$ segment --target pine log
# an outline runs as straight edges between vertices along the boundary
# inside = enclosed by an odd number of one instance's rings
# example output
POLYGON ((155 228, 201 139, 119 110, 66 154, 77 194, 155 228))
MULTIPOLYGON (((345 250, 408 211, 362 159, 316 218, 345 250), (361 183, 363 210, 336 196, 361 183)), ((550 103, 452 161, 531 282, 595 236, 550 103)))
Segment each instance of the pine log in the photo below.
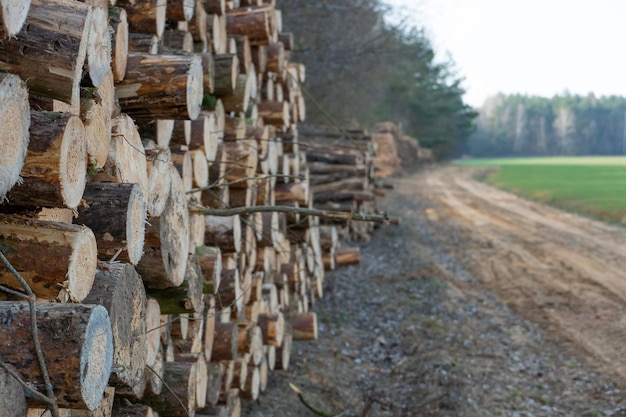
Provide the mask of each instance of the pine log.
POLYGON ((103 305, 108 311, 112 326, 114 351, 113 359, 117 370, 111 376, 110 383, 115 386, 118 394, 140 397, 145 389, 146 339, 146 295, 141 278, 130 264, 112 263, 97 272, 92 289, 85 299, 84 303, 103 305))
POLYGON ((176 29, 166 29, 163 34, 161 41, 160 53, 171 53, 175 54, 194 53, 194 47, 193 38, 190 32, 176 29))
MULTIPOLYGON (((217 120, 214 112, 202 111, 199 116, 195 121, 192 121, 191 130, 191 136, 189 146, 191 150, 199 149, 203 150, 207 161, 214 161, 216 156, 218 143, 217 128, 217 120)), ((207 171, 207 181, 209 179, 207 171)))
MULTIPOLYGON (((59 407, 93 410, 100 404, 111 372, 113 353, 111 323, 105 307, 90 305, 36 303, 38 331, 41 345, 46 347, 43 352, 59 407)), ((0 302, 0 321, 2 328, 0 339, 3 360, 12 366, 30 383, 39 391, 46 392, 36 357, 31 332, 31 324, 29 306, 24 302, 0 302)))
POLYGON ((195 0, 169 0, 167 4, 167 10, 166 17, 168 20, 179 21, 190 21, 194 15, 195 5, 195 0))
POLYGON ((273 101, 275 102, 266 101, 257 104, 259 112, 259 117, 263 117, 264 121, 268 124, 273 125, 280 129, 285 129, 291 124, 291 120, 288 103, 283 101, 273 101))
POLYGON ((111 145, 106 163, 102 170, 93 175, 91 180, 97 182, 135 183, 139 185, 144 195, 148 195, 148 190, 147 165, 145 155, 145 151, 138 131, 131 117, 123 113, 112 121, 112 136, 111 145))
POLYGON ((200 54, 202 62, 203 72, 203 82, 204 94, 214 94, 215 88, 215 70, 216 72, 215 62, 213 54, 204 52, 200 54))
MULTIPOLYGON (((227 323, 215 323, 215 332, 211 359, 213 362, 218 361, 229 361, 237 358, 238 342, 238 326, 236 322, 229 322, 227 323)), ((215 306, 219 309, 219 304, 215 306)))
POLYGON ((31 4, 31 0, 2 0, 0 3, 0 20, 2 23, 2 28, 0 31, 3 35, 3 37, 12 37, 18 34, 22 28, 23 25, 26 20, 31 4))
POLYGON ((249 71, 252 64, 252 55, 250 43, 248 37, 239 35, 234 35, 230 37, 235 40, 238 59, 239 59, 240 69, 240 73, 249 74, 249 71))
POLYGON ((126 70, 128 53, 129 51, 129 34, 128 17, 125 9, 118 7, 109 7, 109 23, 112 33, 112 46, 111 67, 113 71, 114 78, 116 82, 123 80, 126 70))
POLYGON ((146 365, 151 366, 155 364, 160 347, 160 307, 157 300, 147 297, 145 304, 145 310, 146 314, 145 318, 146 334, 146 344, 145 349, 146 365))
POLYGON ((336 263, 338 267, 343 266, 354 264, 358 264, 360 261, 360 247, 349 247, 347 248, 338 248, 335 252, 336 263))
POLYGON ((242 389, 241 394, 249 400, 256 401, 260 395, 261 387, 261 381, 259 367, 254 365, 247 365, 248 372, 248 376, 242 389))
POLYGON ((222 363, 218 362, 207 362, 207 386, 206 401, 208 405, 214 406, 218 403, 220 394, 221 384, 225 371, 225 367, 222 363))
POLYGON ((252 88, 255 78, 243 73, 237 75, 235 83, 235 87, 232 93, 223 95, 221 97, 224 107, 227 112, 235 112, 237 113, 246 112, 250 104, 252 88))
MULTIPOLYGON (((184 145, 180 149, 187 150, 190 141, 191 133, 191 120, 173 120, 174 123, 171 136, 169 142, 170 146, 174 147, 174 145, 184 145)), ((178 146, 175 147, 178 148, 178 146)))
POLYGON ((195 311, 203 311, 202 288, 204 279, 197 258, 193 256, 189 256, 183 282, 179 286, 160 289, 147 289, 147 294, 159 302, 160 308, 162 314, 172 314, 191 313, 195 311))
POLYGON ((200 246, 202 247, 197 247, 195 252, 199 262, 204 280, 204 287, 203 292, 206 294, 213 294, 220 284, 222 269, 221 249, 218 247, 200 246))
POLYGON ((79 207, 76 223, 86 225, 93 231, 97 241, 98 254, 101 259, 111 259, 118 254, 117 259, 123 262, 129 262, 136 266, 143 254, 146 214, 146 200, 138 184, 88 183, 83 198, 86 204, 79 207))
POLYGON ((171 153, 168 147, 159 146, 151 150, 146 149, 147 171, 148 178, 147 207, 147 212, 150 217, 157 217, 161 216, 165 208, 171 189, 171 179, 170 175, 171 153))
POLYGON ((117 5, 125 8, 128 15, 129 28, 131 32, 155 35, 160 39, 165 28, 166 18, 166 12, 167 0, 122 0, 117 2, 117 5))
POLYGON ((203 0, 195 0, 195 4, 194 15, 192 19, 188 21, 188 30, 192 35, 194 42, 194 50, 198 52, 206 53, 210 51, 210 47, 209 40, 207 36, 207 21, 209 17, 203 7, 203 0))
POLYGON ((287 371, 288 369, 291 355, 292 341, 293 340, 291 332, 286 332, 283 341, 282 345, 277 349, 276 356, 276 368, 287 371))
POLYGON ((145 253, 137 267, 138 271, 142 277, 147 288, 159 289, 178 286, 183 282, 187 265, 189 237, 189 220, 186 197, 184 192, 182 180, 174 167, 170 167, 171 185, 171 191, 164 210, 160 217, 149 219, 149 224, 146 228, 146 238, 144 246, 145 253))
POLYGON ((203 73, 200 55, 151 55, 131 53, 128 58, 125 78, 117 84, 116 90, 122 110, 136 118, 157 119, 189 119, 194 120, 200 112, 203 96, 203 73))
POLYGON ((97 98, 87 97, 81 97, 80 106, 80 115, 84 125, 90 167, 97 169, 102 168, 106 162, 110 148, 111 142, 111 134, 112 124, 110 110, 103 102, 98 93, 97 98))
POLYGON ((238 393, 239 389, 233 387, 232 386, 234 378, 234 369, 235 367, 234 362, 235 358, 224 362, 225 364, 225 370, 221 386, 220 398, 220 402, 224 401, 224 396, 232 388, 234 388, 238 393))
MULTIPOLYGON (((95 276, 97 257, 96 240, 91 230, 84 226, 24 219, 4 215, 0 215, 0 242, 5 256, 28 283, 37 297, 50 300, 81 302, 90 291, 95 276)), ((12 274, 7 269, 0 269, 0 282, 9 287, 22 290, 12 274)))
POLYGON ((86 67, 92 86, 99 87, 103 81, 107 73, 111 68, 111 60, 112 48, 111 35, 109 31, 108 17, 109 9, 107 2, 97 4, 92 2, 92 17, 88 34, 86 63, 86 67))
POLYGON ((267 71, 272 72, 277 74, 281 74, 285 71, 286 67, 285 48, 283 42, 276 42, 268 45, 267 49, 268 59, 267 67, 267 71))
POLYGON ((115 388, 111 387, 106 387, 103 395, 103 399, 99 406, 93 410, 71 410, 70 417, 112 417, 112 408, 114 403, 115 395, 115 388))
MULTIPOLYGON (((3 128, 4 133, 0 146, 0 201, 4 201, 7 192, 18 182, 27 152, 30 137, 29 128, 31 121, 31 116, 28 101, 28 94, 24 84, 18 76, 9 74, 0 73, 0 124, 3 128)), ((8 9, 11 16, 12 9, 8 9)), ((7 11, 3 11, 5 17, 7 11)))
POLYGON ((210 34, 211 43, 215 54, 222 54, 226 53, 227 49, 227 35, 226 31, 225 20, 223 16, 218 15, 214 14, 207 19, 207 33, 210 34))
POLYGON ((79 118, 68 113, 46 112, 33 112, 31 116, 30 139, 28 150, 21 173, 23 183, 13 187, 7 197, 11 204, 26 206, 64 207, 76 208, 79 203, 86 184, 87 162, 87 156, 84 127, 79 118))
POLYGON ((234 377, 232 383, 233 387, 241 390, 245 387, 248 371, 248 367, 246 359, 242 357, 238 357, 234 362, 234 377))
POLYGON ((317 317, 315 312, 309 312, 307 313, 301 313, 297 314, 293 313, 288 315, 288 320, 291 326, 292 332, 292 336, 294 340, 317 340, 318 336, 318 332, 317 317))
MULTIPOLYGON (((28 407, 26 417, 53 417, 51 413, 48 409, 40 409, 41 405, 37 405, 38 408, 28 407)), ((64 408, 59 408, 59 413, 60 417, 72 417, 72 410, 64 408)), ((11 417, 16 417, 12 415, 11 417)))
POLYGON ((70 0, 33 0, 24 25, 16 36, 7 37, 4 27, 0 28, 0 70, 15 73, 25 80, 31 94, 52 98, 77 105, 79 98, 79 85, 81 80, 83 65, 87 54, 89 33, 92 28, 93 11, 90 5, 70 0), (51 39, 57 39, 51 44, 51 39))
POLYGON ((263 335, 264 344, 279 347, 282 343, 285 331, 284 315, 277 311, 276 313, 260 314, 258 320, 258 324, 262 331, 263 335))
MULTIPOLYGON (((141 53, 154 55, 158 53, 159 42, 159 38, 155 34, 133 33, 129 33, 128 38, 128 53, 141 53)), ((120 79, 115 81, 121 81, 124 77, 120 79)), ((127 63, 128 56, 127 54, 126 61, 127 63)))
MULTIPOLYGON (((228 113, 232 115, 226 115, 224 121, 225 121, 224 132, 224 140, 228 142, 235 142, 239 140, 244 140, 246 136, 246 121, 242 113, 238 113, 240 114, 228 113)), ((236 147, 236 145, 228 145, 231 146, 236 147)))
POLYGON ((165 358, 165 354, 163 346, 159 343, 159 348, 152 364, 146 364, 145 377, 146 375, 146 387, 143 396, 148 396, 159 395, 163 390, 163 378, 165 358))
POLYGON ((142 399, 141 402, 150 406, 161 415, 172 417, 186 417, 194 415, 195 408, 196 380, 195 376, 196 368, 196 364, 188 362, 165 362, 164 367, 164 382, 169 389, 163 390, 161 394, 157 396, 149 396, 142 399))
POLYGON ((277 183, 274 190, 275 196, 275 201, 281 204, 285 202, 294 201, 298 202, 302 206, 306 207, 308 205, 310 192, 308 182, 304 181, 299 182, 277 183))
POLYGON ((239 61, 236 55, 232 54, 221 54, 214 56, 214 67, 215 71, 214 76, 214 95, 221 98, 221 97, 228 96, 233 94, 237 84, 237 77, 239 74, 239 61))
POLYGON ((212 358, 212 354, 215 332, 216 315, 215 298, 214 296, 206 295, 204 297, 205 312, 204 321, 204 331, 202 343, 203 354, 205 361, 210 361, 212 358))
POLYGON ((265 6, 240 8, 232 11, 227 15, 226 25, 228 34, 247 36, 253 44, 261 44, 265 45, 275 40, 277 33, 277 29, 275 25, 274 16, 275 8, 270 5, 263 5, 265 6))
POLYGON ((3 369, 0 369, 0 417, 13 417, 24 416, 27 412, 26 399, 23 387, 18 382, 16 379, 3 369))
POLYGON ((219 287, 215 294, 216 298, 216 308, 220 309, 227 306, 238 312, 243 309, 243 297, 241 289, 240 273, 238 268, 234 268, 230 269, 223 269, 219 287))
POLYGON ((205 246, 218 246, 224 252, 239 252, 241 249, 241 221, 239 215, 228 217, 206 216, 205 246))

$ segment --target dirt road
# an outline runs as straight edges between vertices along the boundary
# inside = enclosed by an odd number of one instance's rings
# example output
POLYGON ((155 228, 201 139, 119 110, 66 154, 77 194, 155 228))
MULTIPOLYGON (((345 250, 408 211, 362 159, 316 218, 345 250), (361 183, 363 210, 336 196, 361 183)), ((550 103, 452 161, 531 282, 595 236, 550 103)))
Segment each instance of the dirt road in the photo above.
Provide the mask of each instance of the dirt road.
MULTIPOLYGON (((545 329, 568 339, 602 365, 607 372, 614 372, 626 380, 626 229, 594 221, 530 202, 473 180, 468 169, 458 168, 446 168, 427 172, 419 181, 427 185, 431 200, 435 206, 427 212, 432 222, 456 222, 475 237, 471 247, 457 248, 471 257, 473 275, 521 315, 538 324, 545 329)), ((415 179, 399 181, 400 192, 410 193, 415 179)))
POLYGON ((626 229, 592 221, 517 198, 473 180, 471 170, 443 166, 394 180, 395 186, 379 206, 402 219, 402 226, 378 228, 370 242, 361 244, 361 264, 327 274, 323 298, 312 307, 319 319, 319 341, 295 343, 290 370, 274 372, 267 390, 258 402, 245 404, 243 415, 258 417, 313 416, 289 388, 289 382, 298 386, 309 403, 326 414, 345 417, 504 416, 510 417, 561 416, 626 416, 626 229))

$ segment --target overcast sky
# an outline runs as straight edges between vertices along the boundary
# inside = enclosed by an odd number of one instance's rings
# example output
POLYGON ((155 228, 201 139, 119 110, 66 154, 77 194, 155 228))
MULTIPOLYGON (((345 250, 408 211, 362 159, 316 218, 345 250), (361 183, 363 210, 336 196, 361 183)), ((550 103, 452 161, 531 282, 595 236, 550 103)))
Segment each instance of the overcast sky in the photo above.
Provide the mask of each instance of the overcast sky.
POLYGON ((401 16, 426 28, 438 54, 444 58, 449 51, 459 71, 466 79, 466 102, 477 107, 485 98, 498 92, 552 96, 567 90, 574 94, 594 92, 597 96, 614 94, 626 96, 626 0, 388 0, 384 1, 401 9, 401 16))

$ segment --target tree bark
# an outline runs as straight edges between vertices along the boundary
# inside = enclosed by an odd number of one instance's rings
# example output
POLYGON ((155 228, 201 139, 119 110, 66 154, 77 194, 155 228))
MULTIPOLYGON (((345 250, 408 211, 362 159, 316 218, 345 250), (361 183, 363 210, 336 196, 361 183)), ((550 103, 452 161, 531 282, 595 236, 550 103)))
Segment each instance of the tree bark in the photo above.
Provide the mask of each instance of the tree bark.
POLYGON ((226 217, 206 216, 205 246, 218 246, 224 252, 237 252, 241 250, 241 222, 239 216, 226 217))
MULTIPOLYGON (((142 53, 147 54, 154 55, 158 53, 159 42, 159 38, 155 34, 133 33, 129 33, 128 40, 128 49, 129 53, 142 53)), ((128 57, 127 55, 126 60, 127 62, 128 57)), ((124 80, 123 79, 117 80, 118 81, 124 80)))
POLYGON ((90 5, 70 0, 33 0, 24 25, 19 33, 14 37, 8 37, 4 29, 0 30, 0 69, 17 74, 27 82, 30 94, 56 99, 77 106, 79 99, 79 87, 88 46, 89 31, 92 27, 93 11, 90 5))
POLYGON ((284 317, 282 313, 276 312, 277 313, 263 314, 259 314, 258 324, 262 331, 263 335, 264 344, 270 345, 278 348, 282 343, 285 331, 284 317))
POLYGON ((27 153, 21 173, 23 183, 12 188, 7 197, 13 205, 76 208, 80 202, 86 184, 87 164, 87 152, 84 127, 79 118, 68 113, 46 112, 33 112, 31 116, 30 141, 27 153))
POLYGON ((194 14, 195 6, 195 0, 169 0, 167 6, 167 10, 166 17, 168 20, 181 21, 187 21, 191 20, 194 14))
POLYGON ((31 121, 31 116, 28 99, 28 93, 25 85, 17 75, 0 73, 0 124, 3 130, 3 139, 0 143, 0 201, 4 201, 7 192, 18 182, 27 152, 30 137, 29 128, 31 121))
POLYGON ((160 39, 165 28, 166 18, 166 12, 167 0, 118 0, 117 5, 125 8, 127 12, 130 31, 134 33, 141 33, 155 35, 160 39))
POLYGON ((148 195, 148 186, 147 165, 144 148, 142 143, 141 138, 132 118, 128 114, 123 114, 112 121, 112 136, 111 145, 107 160, 102 170, 92 176, 91 180, 97 182, 135 183, 139 185, 144 195, 148 195))
POLYGON ((215 331, 212 354, 210 359, 214 362, 219 361, 229 361, 237 358, 238 340, 238 325, 234 322, 228 322, 226 323, 215 323, 215 331))
POLYGON ((218 97, 228 96, 233 94, 237 83, 237 77, 239 74, 239 61, 236 55, 229 54, 214 55, 214 66, 215 70, 214 77, 214 90, 213 94, 218 97))
POLYGON ((189 218, 182 180, 174 167, 170 167, 170 174, 172 181, 171 192, 163 212, 158 218, 149 219, 149 224, 146 228, 146 238, 144 246, 145 253, 137 267, 138 271, 141 275, 147 288, 159 289, 178 286, 183 283, 189 250, 189 218))
POLYGON ((275 8, 270 5, 262 5, 264 6, 242 8, 234 10, 227 14, 226 26, 228 34, 247 36, 252 44, 259 44, 266 45, 275 40, 277 34, 277 30, 274 19, 275 8))
POLYGON ((112 48, 111 67, 113 71, 114 79, 117 82, 123 80, 125 75, 129 50, 129 34, 128 17, 125 9, 121 7, 111 7, 109 10, 109 24, 112 30, 112 48))
POLYGON ((121 250, 117 259, 123 262, 129 262, 134 265, 138 263, 143 254, 146 214, 146 200, 138 184, 88 183, 83 197, 86 205, 79 207, 76 223, 86 225, 93 231, 97 241, 99 257, 103 259, 112 259, 121 250))
POLYGON ((113 358, 117 369, 111 376, 110 383, 114 386, 119 394, 141 397, 145 389, 146 341, 146 295, 141 278, 130 264, 112 263, 97 272, 92 289, 83 302, 102 305, 108 310, 113 332, 114 354, 113 358))
POLYGON ((171 188, 171 180, 169 168, 171 161, 171 153, 169 148, 160 146, 146 151, 148 182, 147 205, 147 212, 150 217, 158 217, 162 215, 169 197, 171 188))
MULTIPOLYGON (((0 214, 0 247, 9 261, 28 283, 35 294, 41 299, 80 302, 89 294, 96 273, 97 251, 95 238, 91 230, 84 226, 24 219, 0 214)), ((9 271, 3 268, 0 271, 0 283, 18 290, 23 290, 9 271)))
POLYGON ((116 90, 122 110, 136 118, 155 119, 196 119, 200 113, 203 97, 203 73, 200 55, 151 55, 131 53, 128 58, 125 78, 116 85, 116 90))
MULTIPOLYGON (((44 355, 58 405, 61 407, 93 410, 100 404, 111 372, 113 353, 111 323, 105 308, 101 306, 73 304, 36 303, 38 332, 41 343, 45 348, 44 355)), ((46 392, 36 357, 31 331, 29 304, 21 302, 0 302, 0 342, 3 360, 12 366, 30 383, 39 391, 46 392)))
POLYGON ((172 417, 186 417, 194 415, 195 409, 196 378, 195 377, 196 367, 195 363, 183 362, 165 362, 164 367, 164 381, 169 388, 157 396, 151 396, 143 398, 141 402, 150 406, 161 415, 172 417), (181 401, 184 407, 182 407, 179 401, 181 401))
POLYGON ((195 256, 190 256, 187 262, 187 266, 183 282, 179 286, 161 289, 148 289, 147 294, 152 298, 156 299, 159 303, 161 314, 176 314, 189 313, 203 311, 202 291, 203 281, 204 281, 199 264, 195 256))
POLYGON ((291 118, 288 103, 283 101, 273 101, 275 102, 266 101, 257 104, 259 113, 259 117, 262 117, 266 123, 275 126, 280 129, 285 129, 291 124, 291 118))

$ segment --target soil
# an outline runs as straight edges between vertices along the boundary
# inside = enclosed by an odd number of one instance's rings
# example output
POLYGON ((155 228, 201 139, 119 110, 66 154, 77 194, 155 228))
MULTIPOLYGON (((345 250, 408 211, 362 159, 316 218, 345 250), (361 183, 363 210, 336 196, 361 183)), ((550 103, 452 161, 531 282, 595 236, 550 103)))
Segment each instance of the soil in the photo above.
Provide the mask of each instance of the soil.
POLYGON ((272 372, 268 388, 257 401, 244 404, 243 416, 315 416, 289 387, 290 382, 299 388, 305 401, 322 415, 361 416, 626 416, 626 228, 601 223, 518 198, 475 180, 476 170, 441 165, 395 181, 395 188, 378 206, 403 219, 401 226, 386 226, 376 230, 370 242, 361 245, 361 264, 326 274, 325 296, 312 307, 319 319, 319 341, 294 343, 289 370, 272 372))

